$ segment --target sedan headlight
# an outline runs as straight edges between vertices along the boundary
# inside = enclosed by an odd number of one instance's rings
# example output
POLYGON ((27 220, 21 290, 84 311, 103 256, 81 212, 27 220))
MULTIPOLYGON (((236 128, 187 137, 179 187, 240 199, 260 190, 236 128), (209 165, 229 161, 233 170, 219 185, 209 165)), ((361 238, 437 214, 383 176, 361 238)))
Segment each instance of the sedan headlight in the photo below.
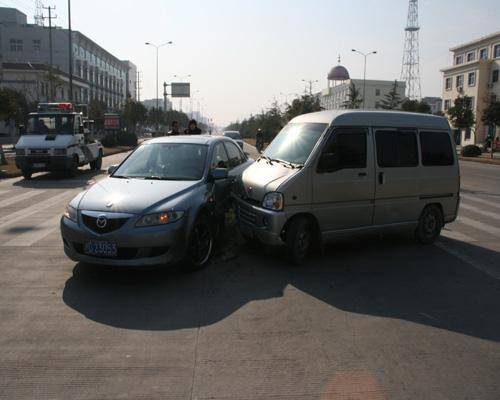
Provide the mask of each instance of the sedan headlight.
POLYGON ((272 193, 267 193, 264 197, 262 205, 264 208, 277 211, 283 210, 284 205, 283 194, 278 192, 270 192, 272 193))
POLYGON ((64 213, 64 217, 74 222, 77 222, 78 219, 77 214, 77 210, 73 207, 69 205, 68 205, 64 213))
POLYGON ((140 218, 136 224, 136 227, 145 227, 152 226, 163 225, 175 222, 182 218, 185 212, 181 211, 176 211, 173 210, 165 212, 146 215, 140 218))
POLYGON ((66 155, 67 152, 65 148, 55 148, 53 154, 56 155, 66 155))

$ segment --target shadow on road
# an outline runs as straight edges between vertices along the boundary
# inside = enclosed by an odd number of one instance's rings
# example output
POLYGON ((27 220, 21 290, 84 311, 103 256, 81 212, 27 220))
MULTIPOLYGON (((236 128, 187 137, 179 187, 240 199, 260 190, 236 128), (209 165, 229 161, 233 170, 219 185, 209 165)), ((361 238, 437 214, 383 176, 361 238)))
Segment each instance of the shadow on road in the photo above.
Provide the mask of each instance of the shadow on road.
MULTIPOLYGON (((337 309, 356 314, 400 319, 494 341, 500 341, 500 282, 435 246, 420 246, 407 239, 398 237, 388 237, 334 244, 323 256, 317 255, 305 267, 293 268, 284 263, 277 253, 266 257, 257 249, 246 246, 238 259, 225 263, 214 263, 207 270, 193 274, 185 274, 162 271, 123 271, 77 265, 65 285, 63 299, 67 305, 92 320, 115 327, 145 330, 172 330, 210 325, 228 317, 250 301, 282 297, 285 287, 291 285, 331 306, 333 311, 337 309)), ((447 239, 441 240, 450 244, 455 243, 487 258, 500 257, 498 253, 476 246, 447 239)))
POLYGON ((22 179, 12 184, 15 186, 26 188, 44 189, 59 188, 66 188, 70 189, 75 188, 85 187, 91 184, 94 178, 105 173, 105 170, 95 171, 88 169, 83 169, 78 171, 77 176, 70 178, 64 175, 64 173, 53 172, 37 174, 28 180, 22 179))

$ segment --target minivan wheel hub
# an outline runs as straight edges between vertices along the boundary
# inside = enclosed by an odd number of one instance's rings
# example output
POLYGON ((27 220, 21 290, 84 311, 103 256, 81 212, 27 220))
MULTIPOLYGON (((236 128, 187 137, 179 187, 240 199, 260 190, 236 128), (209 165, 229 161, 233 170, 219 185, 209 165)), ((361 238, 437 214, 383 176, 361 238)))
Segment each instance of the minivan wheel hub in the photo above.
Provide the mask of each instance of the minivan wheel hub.
POLYGON ((424 221, 424 230, 427 235, 431 235, 435 232, 437 225, 437 220, 435 215, 430 213, 425 216, 424 221))

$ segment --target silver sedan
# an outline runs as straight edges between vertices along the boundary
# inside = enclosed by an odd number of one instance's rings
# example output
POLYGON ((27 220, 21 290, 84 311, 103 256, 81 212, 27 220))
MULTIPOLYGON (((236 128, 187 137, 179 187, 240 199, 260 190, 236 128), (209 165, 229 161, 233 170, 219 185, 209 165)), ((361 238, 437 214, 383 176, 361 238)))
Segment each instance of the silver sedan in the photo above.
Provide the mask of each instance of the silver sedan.
POLYGON ((184 260, 187 267, 198 270, 207 264, 213 252, 217 226, 228 206, 232 181, 252 162, 231 139, 219 136, 177 136, 154 139, 141 145, 119 165, 110 167, 110 176, 98 182, 88 190, 76 196, 68 205, 60 224, 65 254, 73 260, 87 263, 123 266, 144 266, 169 265, 184 260))

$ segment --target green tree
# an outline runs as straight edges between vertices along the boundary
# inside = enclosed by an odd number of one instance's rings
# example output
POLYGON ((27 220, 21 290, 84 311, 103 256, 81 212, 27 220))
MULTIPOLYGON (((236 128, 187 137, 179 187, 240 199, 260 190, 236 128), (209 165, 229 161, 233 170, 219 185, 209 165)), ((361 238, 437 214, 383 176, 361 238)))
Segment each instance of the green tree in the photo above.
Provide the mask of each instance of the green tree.
POLYGON ((431 114, 431 108, 429 104, 423 101, 422 101, 406 99, 402 102, 401 106, 401 110, 409 112, 428 114, 431 114))
POLYGON ((379 102, 378 107, 387 110, 391 110, 398 109, 402 102, 402 100, 397 90, 397 82, 395 79, 392 89, 386 94, 385 94, 383 99, 379 102))
POLYGON ((362 98, 359 90, 358 90, 353 82, 350 83, 349 90, 348 98, 347 100, 343 102, 342 106, 347 109, 359 109, 360 107, 363 102, 363 98, 362 98))
POLYGON ((89 119, 94 120, 95 126, 99 129, 103 129, 104 125, 104 114, 107 110, 106 104, 103 101, 95 100, 90 101, 88 108, 88 115, 89 119))
POLYGON ((448 109, 447 113, 454 127, 458 129, 470 129, 474 125, 475 121, 474 114, 471 105, 471 98, 467 96, 458 96, 454 101, 454 106, 448 109))
POLYGON ((141 103, 133 101, 131 98, 128 98, 123 108, 122 113, 123 120, 127 127, 127 131, 134 132, 137 125, 145 122, 147 117, 147 110, 145 106, 141 103))
POLYGON ((320 100, 318 96, 313 96, 306 94, 299 98, 295 98, 292 103, 287 105, 284 117, 288 121, 299 115, 312 112, 321 111, 322 109, 320 104, 320 100))
POLYGON ((488 104, 484 111, 481 119, 484 124, 490 127, 492 134, 493 132, 493 137, 491 137, 491 158, 493 158, 493 142, 496 130, 496 128, 500 126, 500 101, 497 100, 495 96, 492 95, 488 100, 488 104))

